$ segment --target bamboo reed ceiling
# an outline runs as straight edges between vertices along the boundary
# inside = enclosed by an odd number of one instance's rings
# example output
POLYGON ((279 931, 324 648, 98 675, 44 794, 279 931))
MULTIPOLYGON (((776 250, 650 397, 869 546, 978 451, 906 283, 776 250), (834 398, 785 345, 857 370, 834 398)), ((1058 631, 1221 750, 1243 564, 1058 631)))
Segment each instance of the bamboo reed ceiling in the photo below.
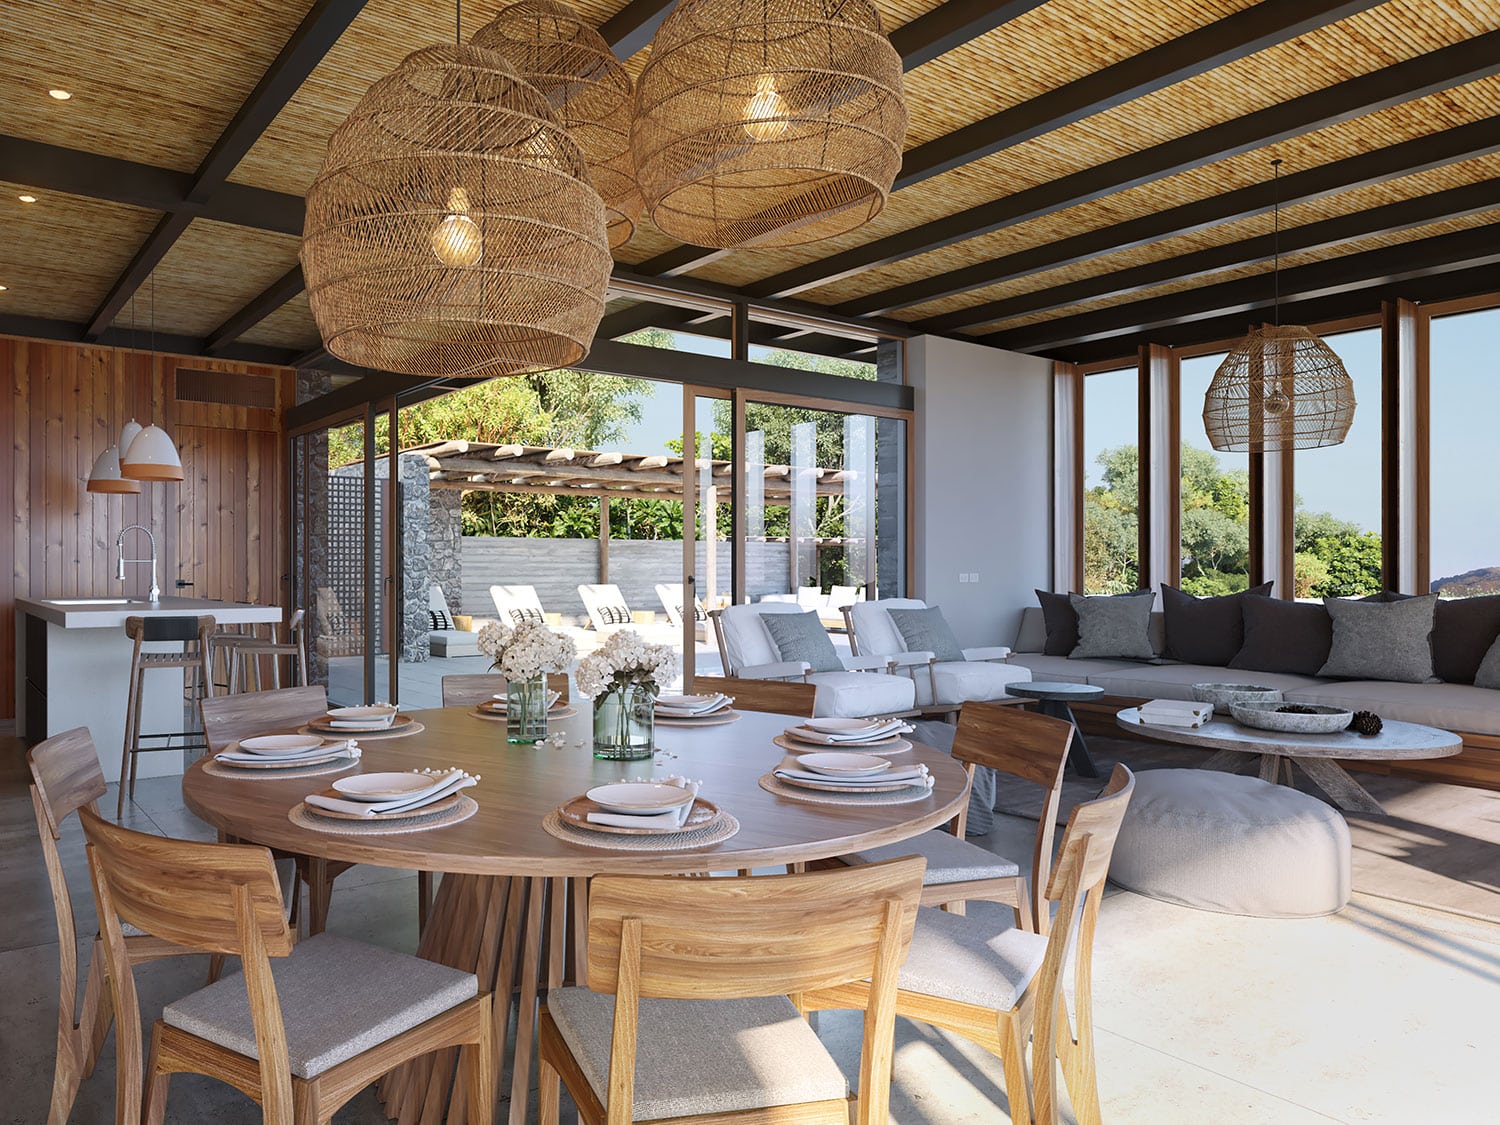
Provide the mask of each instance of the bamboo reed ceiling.
MULTIPOLYGON (((1189 321, 1200 290, 1266 274, 1270 159, 1281 158, 1284 177, 1325 168, 1327 176, 1282 207, 1286 268, 1345 260, 1357 272, 1355 256, 1468 231, 1489 239, 1498 214, 1475 194, 1500 176, 1500 36, 1487 54, 1474 41, 1500 32, 1496 0, 1387 0, 1383 3, 1267 0, 1060 0, 1006 6, 969 0, 878 0, 885 27, 911 65, 903 78, 910 116, 902 175, 883 212, 858 231, 804 246, 716 253, 683 247, 642 218, 631 241, 614 252, 618 267, 743 290, 752 300, 785 296, 847 316, 879 316, 971 338, 1025 329, 1015 346, 1064 357, 1067 323, 1075 317, 1171 297, 1189 321), (1396 146, 1410 161, 1370 171, 1359 161, 1396 146), (1176 144, 1193 149, 1165 159, 1157 147, 1176 144), (1444 64, 1414 77, 1428 55, 1444 64)), ((420 46, 453 39, 454 5, 436 0, 227 0, 220 3, 32 0, 6 8, 7 32, 0 40, 0 216, 6 223, 0 259, 0 334, 39 317, 80 338, 129 321, 129 297, 155 266, 157 329, 203 346, 290 359, 320 342, 296 273, 300 204, 334 131, 371 83, 420 46), (51 86, 73 91, 70 102, 48 98, 51 86), (131 162, 99 167, 90 156, 131 162)), ((653 0, 568 0, 586 20, 605 30, 632 76, 644 66, 653 0)), ((507 0, 463 4, 465 37, 490 20, 507 0)), ((609 313, 640 309, 618 300, 609 313)))

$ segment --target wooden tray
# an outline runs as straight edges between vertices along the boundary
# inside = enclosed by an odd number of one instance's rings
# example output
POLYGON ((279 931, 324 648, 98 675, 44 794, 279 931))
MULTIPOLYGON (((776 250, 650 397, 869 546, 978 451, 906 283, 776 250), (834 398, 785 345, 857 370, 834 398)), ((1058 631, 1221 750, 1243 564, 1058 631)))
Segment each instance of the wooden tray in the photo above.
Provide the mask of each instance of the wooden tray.
POLYGON ((693 727, 722 725, 734 722, 741 718, 743 714, 731 708, 727 708, 703 717, 691 718, 656 714, 654 720, 656 724, 675 727, 693 727))
POLYGON ((849 743, 833 746, 814 743, 806 743, 783 734, 773 736, 772 742, 777 746, 795 754, 818 752, 837 752, 845 750, 864 752, 873 752, 881 755, 903 753, 912 749, 912 742, 896 735, 886 742, 869 742, 849 743))
MULTIPOLYGON (((460 789, 437 801, 413 810, 401 810, 384 813, 377 813, 369 816, 341 812, 312 805, 305 805, 307 812, 313 816, 372 823, 447 812, 458 805, 465 791, 460 789)), ((317 794, 321 796, 342 800, 350 798, 329 787, 317 794)))
POLYGON ((713 802, 700 796, 696 798, 687 820, 683 825, 675 828, 633 828, 591 823, 586 819, 590 813, 604 811, 602 807, 585 796, 578 796, 558 808, 558 815, 564 823, 593 832, 623 835, 668 835, 705 827, 719 818, 722 810, 713 802))
POLYGON ((773 773, 775 780, 781 784, 801 788, 844 794, 876 793, 893 792, 920 786, 926 788, 924 779, 911 779, 876 785, 863 785, 856 787, 834 783, 828 784, 786 777, 778 773, 773 773))

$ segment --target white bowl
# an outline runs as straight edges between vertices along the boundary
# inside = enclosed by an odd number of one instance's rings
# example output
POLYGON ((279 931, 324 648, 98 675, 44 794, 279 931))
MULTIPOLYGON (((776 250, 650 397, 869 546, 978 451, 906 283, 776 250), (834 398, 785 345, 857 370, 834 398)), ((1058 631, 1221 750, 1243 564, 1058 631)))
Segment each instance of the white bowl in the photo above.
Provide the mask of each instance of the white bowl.
POLYGON ((695 796, 690 790, 672 784, 653 782, 622 782, 597 786, 587 791, 586 796, 607 811, 625 814, 655 814, 677 808, 694 800, 695 796))
POLYGON ((1231 712, 1236 721, 1253 728, 1283 733, 1320 734, 1334 733, 1347 728, 1354 715, 1351 711, 1323 705, 1303 705, 1313 708, 1312 714, 1278 712, 1276 708, 1285 704, 1269 702, 1231 704, 1231 712))
POLYGON ((887 759, 872 755, 845 752, 803 754, 795 758, 801 767, 816 773, 832 776, 849 777, 863 777, 872 776, 890 768, 893 764, 887 759))
POLYGON ((249 753, 269 757, 280 757, 304 754, 323 746, 324 742, 322 737, 314 735, 263 735, 239 740, 238 748, 249 753))
POLYGON ((824 718, 806 718, 801 725, 809 729, 824 733, 845 733, 877 729, 885 723, 869 719, 824 717, 824 718))
POLYGON ((429 774, 391 772, 376 772, 337 779, 331 786, 342 795, 355 800, 372 801, 390 800, 412 795, 434 786, 436 780, 429 774))

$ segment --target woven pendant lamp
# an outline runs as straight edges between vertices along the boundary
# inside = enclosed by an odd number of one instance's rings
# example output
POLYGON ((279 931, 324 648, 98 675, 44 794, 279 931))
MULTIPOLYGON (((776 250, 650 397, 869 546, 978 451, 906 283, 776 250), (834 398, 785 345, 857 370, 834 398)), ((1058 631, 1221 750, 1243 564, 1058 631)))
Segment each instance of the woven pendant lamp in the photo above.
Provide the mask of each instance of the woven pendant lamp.
POLYGON ((305 230, 300 255, 313 313, 329 352, 354 364, 415 375, 491 377, 567 367, 584 358, 602 314, 611 264, 603 202, 588 180, 584 157, 540 95, 497 53, 465 45, 436 45, 413 52, 389 75, 374 84, 331 138, 327 158, 307 197, 305 230))
MULTIPOLYGON (((1279 325, 1279 196, 1273 207, 1273 272, 1275 324, 1251 327, 1246 337, 1230 352, 1215 373, 1205 397, 1203 416, 1206 432, 1213 449, 1226 452, 1253 452, 1324 447, 1343 443, 1352 424, 1356 405, 1352 381, 1343 363, 1329 345, 1305 326, 1279 325)), ((1280 160, 1273 160, 1273 177, 1279 178, 1280 160)))
POLYGON ((603 37, 568 5, 557 0, 523 0, 503 9, 496 18, 473 35, 473 46, 502 53, 524 80, 541 93, 559 121, 583 152, 593 184, 605 202, 611 250, 629 241, 644 206, 636 181, 630 138, 634 86, 629 74, 613 54, 603 37))
POLYGON ((719 248, 790 246, 817 241, 859 228, 882 211, 900 164, 907 122, 900 57, 884 35, 878 9, 868 0, 680 0, 658 29, 637 84, 633 138, 637 177, 651 219, 665 234, 694 245, 719 248))

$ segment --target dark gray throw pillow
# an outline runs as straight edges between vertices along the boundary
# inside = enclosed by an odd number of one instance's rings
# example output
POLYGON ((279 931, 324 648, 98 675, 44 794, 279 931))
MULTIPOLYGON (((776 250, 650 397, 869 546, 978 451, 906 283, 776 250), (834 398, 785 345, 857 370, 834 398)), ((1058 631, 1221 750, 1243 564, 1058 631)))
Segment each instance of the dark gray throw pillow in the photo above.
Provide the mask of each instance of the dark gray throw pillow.
POLYGON ((1474 683, 1479 669, 1500 633, 1500 595, 1447 599, 1439 597, 1436 607, 1432 641, 1434 672, 1443 681, 1453 683, 1474 683))
POLYGON ((1316 676, 1328 660, 1332 644, 1332 619, 1323 604, 1290 602, 1268 597, 1245 598, 1241 606, 1245 639, 1240 650, 1228 664, 1229 668, 1316 676))
POLYGON ((800 661, 808 663, 812 672, 842 671, 843 666, 816 611, 804 613, 768 613, 761 616, 782 661, 800 661))
POLYGON ((1436 595, 1426 595, 1393 602, 1368 603, 1329 597, 1323 601, 1332 619, 1333 632, 1330 658, 1319 671, 1320 676, 1416 683, 1437 682, 1433 669, 1431 640, 1437 599, 1436 595))
POLYGON ((1126 659, 1151 660, 1156 656, 1149 635, 1149 625, 1154 599, 1136 596, 1112 596, 1088 597, 1070 593, 1069 600, 1078 618, 1079 643, 1069 654, 1070 658, 1126 659))
MULTIPOLYGON (((1050 592, 1037 589, 1035 593, 1042 608, 1046 637, 1043 655, 1070 656, 1079 642, 1078 616, 1070 601, 1072 594, 1050 592)), ((1145 589, 1129 592, 1125 594, 1109 596, 1126 598, 1151 595, 1152 591, 1145 589)))
POLYGON ((1165 656, 1187 663, 1226 667, 1240 650, 1244 640, 1242 603, 1253 597, 1269 598, 1274 582, 1267 582, 1241 592, 1223 596, 1196 597, 1164 584, 1161 588, 1166 638, 1165 656))
POLYGON ((1500 690, 1500 639, 1497 639, 1486 652, 1476 673, 1474 681, 1475 686, 1495 690, 1500 690))
POLYGON ((939 607, 933 606, 920 609, 904 608, 888 610, 893 624, 902 637, 908 651, 931 651, 938 662, 961 662, 965 660, 963 651, 939 607))

